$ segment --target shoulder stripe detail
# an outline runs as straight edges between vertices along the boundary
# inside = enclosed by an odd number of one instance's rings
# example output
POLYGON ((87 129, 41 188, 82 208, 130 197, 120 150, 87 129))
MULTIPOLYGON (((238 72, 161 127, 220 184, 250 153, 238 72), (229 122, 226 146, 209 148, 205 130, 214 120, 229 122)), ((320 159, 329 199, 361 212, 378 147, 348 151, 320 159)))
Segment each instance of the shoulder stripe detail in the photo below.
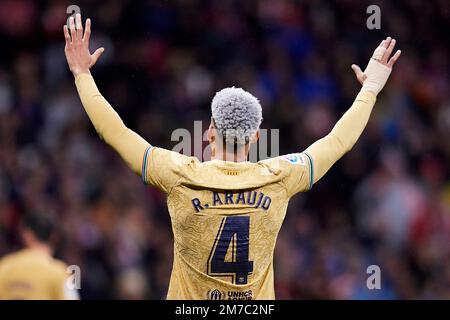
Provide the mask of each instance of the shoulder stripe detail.
POLYGON ((307 153, 305 152, 303 153, 307 156, 309 164, 309 189, 307 190, 311 190, 314 183, 314 173, 313 160, 311 156, 307 153))
POLYGON ((145 184, 147 184, 147 171, 148 165, 147 165, 149 153, 150 151, 153 147, 151 145, 147 147, 144 153, 142 164, 141 176, 144 183, 145 184))

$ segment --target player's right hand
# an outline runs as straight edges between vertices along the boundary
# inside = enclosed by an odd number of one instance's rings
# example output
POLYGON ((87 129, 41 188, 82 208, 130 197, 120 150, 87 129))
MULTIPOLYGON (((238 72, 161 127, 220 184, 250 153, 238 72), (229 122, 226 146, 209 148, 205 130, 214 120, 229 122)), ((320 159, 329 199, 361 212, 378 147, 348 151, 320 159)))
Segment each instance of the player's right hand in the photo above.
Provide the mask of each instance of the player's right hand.
POLYGON ((89 50, 89 42, 91 31, 91 19, 86 19, 86 27, 83 34, 83 27, 80 13, 76 15, 74 20, 73 16, 69 18, 69 28, 64 24, 65 48, 65 53, 68 64, 71 71, 75 77, 81 73, 89 73, 89 69, 95 64, 100 56, 104 52, 104 48, 98 48, 92 55, 89 50))

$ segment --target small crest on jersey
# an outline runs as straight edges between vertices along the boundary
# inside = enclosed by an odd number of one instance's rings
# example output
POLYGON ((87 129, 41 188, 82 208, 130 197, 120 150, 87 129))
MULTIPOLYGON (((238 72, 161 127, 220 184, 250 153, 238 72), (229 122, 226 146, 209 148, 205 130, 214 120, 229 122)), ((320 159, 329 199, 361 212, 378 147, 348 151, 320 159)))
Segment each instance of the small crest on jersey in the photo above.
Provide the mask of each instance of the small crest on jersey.
POLYGON ((295 165, 306 165, 305 159, 304 158, 302 154, 296 153, 292 153, 294 154, 290 154, 282 156, 282 160, 283 159, 295 165))
POLYGON ((225 300, 226 296, 224 291, 220 291, 217 289, 213 289, 215 290, 208 290, 207 293, 207 299, 210 300, 225 300))

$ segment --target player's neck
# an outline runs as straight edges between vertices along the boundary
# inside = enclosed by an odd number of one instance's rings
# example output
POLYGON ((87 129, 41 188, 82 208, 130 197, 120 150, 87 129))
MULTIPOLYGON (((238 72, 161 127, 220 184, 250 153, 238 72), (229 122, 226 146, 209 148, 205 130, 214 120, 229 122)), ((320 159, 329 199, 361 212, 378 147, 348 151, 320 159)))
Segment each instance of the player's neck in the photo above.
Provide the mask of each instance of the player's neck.
POLYGON ((230 147, 223 144, 211 143, 211 160, 219 160, 231 162, 243 162, 247 161, 248 156, 250 148, 250 144, 246 144, 245 146, 237 147, 234 146, 230 147))
POLYGON ((247 154, 244 152, 218 152, 213 155, 211 155, 211 159, 214 160, 218 160, 234 162, 243 162, 247 161, 247 154))
POLYGON ((39 242, 35 242, 27 245, 27 248, 32 251, 37 252, 50 256, 53 254, 51 247, 48 244, 39 242))

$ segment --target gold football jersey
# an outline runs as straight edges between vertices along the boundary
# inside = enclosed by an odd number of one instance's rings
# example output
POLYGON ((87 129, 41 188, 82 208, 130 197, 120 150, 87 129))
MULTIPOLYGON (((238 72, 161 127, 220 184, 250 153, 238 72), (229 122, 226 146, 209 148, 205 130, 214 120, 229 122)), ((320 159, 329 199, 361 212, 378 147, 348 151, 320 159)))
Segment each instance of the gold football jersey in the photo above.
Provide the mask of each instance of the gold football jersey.
POLYGON ((77 294, 66 289, 65 285, 65 281, 68 276, 66 273, 66 264, 49 256, 44 253, 30 249, 25 249, 18 252, 3 257, 0 261, 0 300, 52 300, 77 299, 77 294))
POLYGON ((142 169, 142 176, 145 183, 155 186, 167 194, 167 201, 174 237, 174 262, 167 297, 169 299, 202 299, 227 300, 274 299, 273 257, 277 236, 285 216, 289 200, 295 193, 310 190, 313 181, 312 160, 307 153, 296 153, 269 159, 257 163, 245 162, 232 162, 217 160, 201 162, 195 157, 188 157, 175 152, 155 147, 149 147, 144 154, 142 169))

